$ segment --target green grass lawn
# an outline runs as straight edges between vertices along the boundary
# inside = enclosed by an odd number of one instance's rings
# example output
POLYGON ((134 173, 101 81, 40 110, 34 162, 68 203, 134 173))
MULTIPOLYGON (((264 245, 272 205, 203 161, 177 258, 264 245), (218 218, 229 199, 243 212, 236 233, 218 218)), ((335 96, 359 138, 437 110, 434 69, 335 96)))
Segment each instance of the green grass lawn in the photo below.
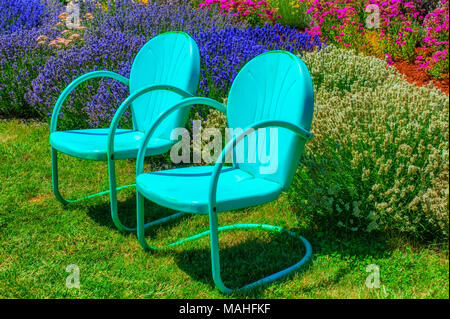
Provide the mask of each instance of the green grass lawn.
MULTIPOLYGON (((109 196, 103 196, 66 206, 61 205, 54 197, 51 188, 50 150, 48 142, 49 126, 38 122, 25 123, 14 120, 1 120, 0 128, 0 298, 227 298, 215 288, 211 276, 208 238, 184 244, 176 248, 154 252, 143 252, 134 233, 122 233, 115 229, 109 216, 109 196), (80 270, 80 289, 66 287, 66 266, 76 264, 80 270)), ((298 218, 298 214, 289 203, 287 196, 282 195, 278 200, 262 206, 221 214, 219 218, 220 225, 251 222, 278 225, 297 232, 310 240, 313 248, 313 259, 303 270, 271 285, 254 290, 246 294, 232 294, 239 298, 449 298, 449 273, 448 246, 440 247, 413 245, 397 238, 386 239, 328 232, 326 228, 315 230, 298 218), (367 288, 365 284, 367 276, 366 267, 372 263, 380 268, 381 288, 367 288)), ((304 251, 300 243, 283 235, 255 231, 249 232, 237 231, 220 235, 224 282, 232 287, 240 286, 288 266, 300 259, 304 251)), ((109 188, 105 163, 90 162, 60 155, 60 172, 62 193, 70 199, 109 188)), ((208 229, 208 217, 191 215, 149 231, 147 237, 154 245, 162 245, 208 229)), ((134 224, 135 206, 134 189, 119 191, 119 209, 128 225, 134 224)), ((122 161, 118 166, 119 184, 134 183, 135 161, 122 161)), ((147 202, 148 221, 172 212, 147 202)), ((152 163, 161 163, 162 158, 155 158, 152 163)))

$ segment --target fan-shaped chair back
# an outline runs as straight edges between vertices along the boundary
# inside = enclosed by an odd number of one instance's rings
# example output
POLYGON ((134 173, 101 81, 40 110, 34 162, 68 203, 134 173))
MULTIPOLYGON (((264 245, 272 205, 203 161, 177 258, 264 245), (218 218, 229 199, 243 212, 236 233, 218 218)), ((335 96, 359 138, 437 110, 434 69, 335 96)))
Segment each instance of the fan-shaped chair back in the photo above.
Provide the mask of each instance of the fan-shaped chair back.
MULTIPOLYGON (((132 65, 130 76, 130 93, 154 84, 165 84, 175 86, 195 95, 199 80, 200 72, 200 57, 198 48, 194 40, 187 34, 183 32, 167 32, 155 37, 145 44, 138 53, 132 65)), ((161 113, 181 100, 182 98, 179 94, 165 90, 158 90, 146 94, 136 99, 132 104, 132 114, 134 129, 143 132, 151 127, 153 123, 161 113)), ((172 128, 179 127, 184 127, 189 112, 188 108, 174 113, 159 126, 154 135, 156 137, 169 139, 172 128)))
MULTIPOLYGON (((286 51, 271 51, 256 57, 246 64, 235 78, 229 94, 227 106, 227 118, 229 128, 235 129, 239 128, 244 129, 259 121, 266 120, 280 120, 289 122, 310 131, 313 114, 313 88, 311 79, 308 69, 300 58, 286 51)), ((282 128, 276 128, 276 134, 269 135, 274 128, 268 128, 259 130, 245 138, 236 149, 235 159, 244 158, 244 162, 235 164, 241 169, 246 171, 253 175, 280 183, 285 190, 290 185, 306 142, 289 130, 282 128), (259 157, 266 152, 267 158, 259 157), (252 135, 255 139, 252 144, 252 135), (243 151, 244 155, 237 154, 243 151), (253 149, 251 145, 257 146, 253 149)))

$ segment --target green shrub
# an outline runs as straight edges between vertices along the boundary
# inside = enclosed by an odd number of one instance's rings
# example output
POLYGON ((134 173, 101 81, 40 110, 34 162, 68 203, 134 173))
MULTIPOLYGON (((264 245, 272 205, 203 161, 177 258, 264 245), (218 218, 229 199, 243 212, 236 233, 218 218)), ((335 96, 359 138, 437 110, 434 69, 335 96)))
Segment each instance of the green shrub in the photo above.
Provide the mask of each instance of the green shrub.
POLYGON ((375 58, 355 54, 351 51, 329 47, 325 51, 307 54, 302 57, 311 72, 315 89, 315 110, 312 131, 316 136, 307 146, 303 159, 304 165, 299 166, 298 173, 291 188, 290 197, 300 211, 300 216, 320 229, 338 228, 349 231, 380 232, 400 234, 423 240, 440 240, 448 237, 449 213, 449 186, 448 182, 449 152, 449 101, 446 95, 431 87, 418 87, 407 82, 391 67, 384 62, 375 58))
POLYGON ((309 23, 311 20, 311 16, 308 14, 306 12, 309 6, 306 4, 297 0, 267 0, 272 7, 277 8, 277 13, 282 17, 277 20, 278 24, 279 23, 293 27, 303 30, 309 27, 309 23))

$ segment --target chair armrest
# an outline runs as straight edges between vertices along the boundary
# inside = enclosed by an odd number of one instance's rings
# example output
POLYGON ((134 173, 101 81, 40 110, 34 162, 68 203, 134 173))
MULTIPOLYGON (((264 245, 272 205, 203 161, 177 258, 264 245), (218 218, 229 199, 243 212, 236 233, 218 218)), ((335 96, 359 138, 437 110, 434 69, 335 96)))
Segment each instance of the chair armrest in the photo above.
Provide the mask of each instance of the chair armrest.
POLYGON ((128 86, 130 81, 125 77, 117 73, 109 71, 94 71, 85 74, 79 77, 73 81, 63 90, 58 99, 55 105, 52 115, 50 129, 51 133, 57 131, 57 122, 61 107, 68 96, 77 86, 86 81, 93 78, 103 77, 110 78, 114 79, 128 86))
POLYGON ((144 159, 145 155, 145 150, 150 139, 155 130, 157 129, 158 125, 172 113, 177 110, 197 104, 209 106, 218 110, 223 113, 227 112, 226 111, 226 106, 214 100, 209 98, 199 97, 190 97, 192 98, 187 98, 176 104, 160 114, 158 118, 154 123, 150 129, 146 134, 141 145, 137 156, 136 169, 136 177, 143 172, 144 159))
POLYGON ((121 105, 116 111, 110 125, 109 132, 108 131, 107 150, 108 158, 113 159, 114 145, 114 139, 118 124, 126 109, 139 97, 143 95, 152 91, 159 90, 164 90, 174 92, 180 95, 184 98, 194 96, 188 92, 174 86, 168 85, 150 85, 136 91, 129 96, 121 105))
POLYGON ((222 151, 218 159, 217 160, 211 175, 209 190, 209 207, 210 211, 215 211, 216 200, 218 179, 224 163, 226 158, 229 154, 242 139, 250 133, 260 128, 271 127, 280 127, 285 128, 293 132, 306 141, 313 139, 313 134, 306 130, 298 126, 291 123, 279 120, 264 120, 259 122, 246 129, 239 135, 234 137, 233 140, 229 141, 222 151))

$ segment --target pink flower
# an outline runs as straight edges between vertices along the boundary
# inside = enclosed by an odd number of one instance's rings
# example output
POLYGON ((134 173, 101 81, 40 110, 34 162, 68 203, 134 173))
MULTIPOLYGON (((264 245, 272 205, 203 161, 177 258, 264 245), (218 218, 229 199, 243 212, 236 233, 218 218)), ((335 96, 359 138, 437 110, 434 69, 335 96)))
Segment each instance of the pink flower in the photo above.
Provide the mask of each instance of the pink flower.
POLYGON ((390 54, 385 54, 385 58, 388 65, 393 65, 394 63, 390 54))

